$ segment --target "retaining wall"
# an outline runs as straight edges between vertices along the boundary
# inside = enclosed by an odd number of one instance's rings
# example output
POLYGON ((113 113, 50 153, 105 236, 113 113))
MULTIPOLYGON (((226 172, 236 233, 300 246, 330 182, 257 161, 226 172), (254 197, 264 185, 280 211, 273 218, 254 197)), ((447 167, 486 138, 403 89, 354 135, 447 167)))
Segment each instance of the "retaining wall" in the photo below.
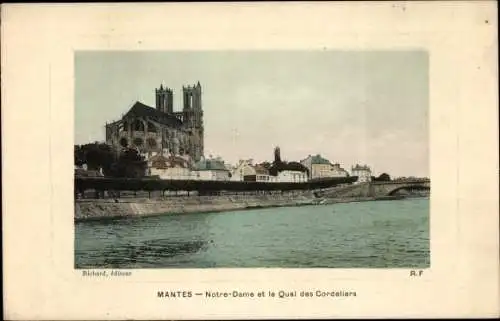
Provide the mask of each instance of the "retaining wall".
POLYGON ((303 195, 299 196, 261 195, 259 196, 201 196, 179 197, 171 197, 151 199, 118 199, 118 203, 113 199, 84 199, 75 201, 75 220, 99 219, 103 218, 147 216, 151 215, 164 214, 196 213, 207 212, 217 212, 238 210, 255 208, 276 207, 308 205, 318 204, 320 200, 303 195))

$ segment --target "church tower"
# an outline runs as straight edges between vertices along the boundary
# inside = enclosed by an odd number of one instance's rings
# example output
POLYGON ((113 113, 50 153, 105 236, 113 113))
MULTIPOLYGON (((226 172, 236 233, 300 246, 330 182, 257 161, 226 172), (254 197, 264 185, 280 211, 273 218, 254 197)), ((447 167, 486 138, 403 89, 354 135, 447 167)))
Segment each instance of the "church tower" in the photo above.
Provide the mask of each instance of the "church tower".
POLYGON ((189 132, 190 130, 190 155, 198 162, 204 154, 204 130, 203 119, 202 98, 201 100, 202 90, 199 80, 195 86, 183 86, 183 119, 184 125, 189 132))
POLYGON ((156 109, 165 113, 173 113, 173 92, 170 88, 166 87, 164 89, 162 84, 161 83, 160 88, 155 89, 156 99, 156 109))
POLYGON ((274 162, 275 164, 279 164, 282 163, 280 152, 280 147, 278 146, 276 146, 274 150, 274 162))

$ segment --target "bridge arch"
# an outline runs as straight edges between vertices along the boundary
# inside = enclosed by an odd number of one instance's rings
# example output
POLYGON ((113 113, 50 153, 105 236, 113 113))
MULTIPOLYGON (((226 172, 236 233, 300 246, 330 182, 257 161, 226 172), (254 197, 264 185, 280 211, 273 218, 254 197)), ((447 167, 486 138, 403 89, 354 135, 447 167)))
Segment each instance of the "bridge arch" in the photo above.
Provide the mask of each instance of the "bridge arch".
POLYGON ((430 187, 424 184, 407 184, 403 185, 395 186, 394 188, 388 189, 386 195, 390 196, 394 195, 398 192, 402 190, 412 191, 413 190, 417 190, 422 191, 427 190, 425 191, 430 191, 430 187))

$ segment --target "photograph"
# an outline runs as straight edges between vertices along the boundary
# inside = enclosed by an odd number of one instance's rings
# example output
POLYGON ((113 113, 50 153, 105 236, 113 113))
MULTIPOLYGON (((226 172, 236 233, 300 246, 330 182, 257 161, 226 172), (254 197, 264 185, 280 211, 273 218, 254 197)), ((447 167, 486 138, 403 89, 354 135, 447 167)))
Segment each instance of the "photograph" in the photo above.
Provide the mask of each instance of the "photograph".
POLYGON ((429 94, 429 56, 426 50, 337 50, 323 48, 315 50, 127 50, 79 50, 74 53, 74 269, 288 268, 375 269, 400 268, 423 269, 431 268, 430 253, 429 94))

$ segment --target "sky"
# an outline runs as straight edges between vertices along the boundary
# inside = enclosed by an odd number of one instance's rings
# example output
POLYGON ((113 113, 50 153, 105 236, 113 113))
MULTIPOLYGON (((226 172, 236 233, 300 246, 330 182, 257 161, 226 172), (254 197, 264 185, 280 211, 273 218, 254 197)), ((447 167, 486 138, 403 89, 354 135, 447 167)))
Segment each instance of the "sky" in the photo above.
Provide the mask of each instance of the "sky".
POLYGON ((357 163, 370 165, 374 174, 388 173, 392 176, 429 176, 429 156, 428 113, 429 108, 428 55, 423 51, 311 51, 88 51, 75 53, 75 144, 105 140, 105 123, 117 120, 137 101, 155 107, 155 90, 161 83, 174 91, 174 112, 182 109, 182 85, 194 85, 199 81, 202 87, 202 105, 204 112, 205 138, 205 156, 219 156, 233 165, 240 159, 272 160, 274 146, 280 146, 282 160, 299 161, 310 155, 320 154, 331 161, 340 163, 347 170, 357 163))

